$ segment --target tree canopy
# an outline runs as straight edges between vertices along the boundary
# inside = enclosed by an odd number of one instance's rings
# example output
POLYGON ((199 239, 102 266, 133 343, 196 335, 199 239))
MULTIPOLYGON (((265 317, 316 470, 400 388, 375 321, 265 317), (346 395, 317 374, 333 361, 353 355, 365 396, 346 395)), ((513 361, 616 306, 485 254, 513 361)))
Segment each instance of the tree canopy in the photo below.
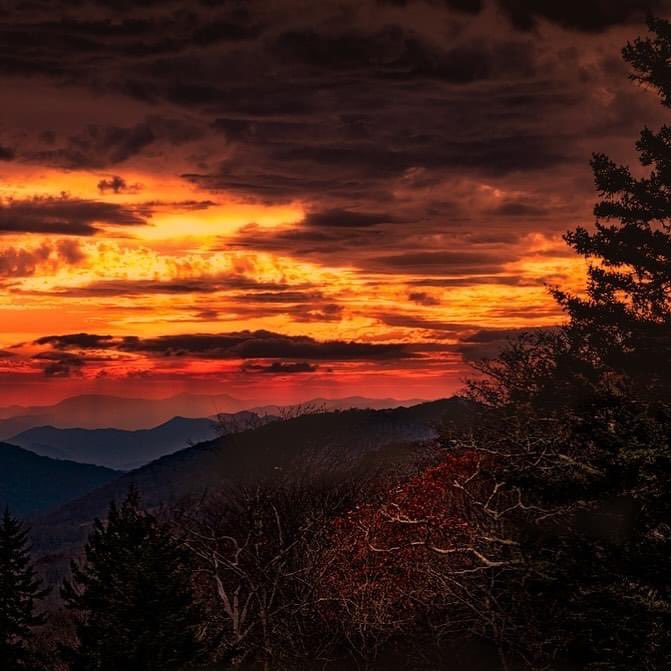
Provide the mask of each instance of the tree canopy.
POLYGON ((77 617, 78 646, 70 652, 71 670, 76 671, 109 671, 124 669, 142 671, 180 669, 197 657, 199 614, 191 587, 191 577, 185 552, 166 526, 162 525, 154 516, 142 510, 138 493, 132 489, 122 505, 111 504, 106 522, 96 520, 93 531, 85 548, 85 562, 72 564, 72 580, 65 582, 62 592, 66 605, 77 617))
POLYGON ((0 667, 8 671, 30 668, 26 643, 31 637, 32 628, 45 622, 43 614, 37 612, 37 602, 48 594, 43 588, 32 564, 27 537, 29 531, 6 509, 0 522, 0 667))

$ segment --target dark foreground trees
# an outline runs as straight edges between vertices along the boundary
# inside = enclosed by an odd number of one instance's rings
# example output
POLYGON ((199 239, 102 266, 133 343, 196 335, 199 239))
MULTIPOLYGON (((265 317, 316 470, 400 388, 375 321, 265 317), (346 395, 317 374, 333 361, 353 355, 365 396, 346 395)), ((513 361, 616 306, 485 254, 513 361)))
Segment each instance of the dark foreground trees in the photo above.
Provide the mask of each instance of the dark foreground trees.
MULTIPOLYGON (((665 126, 656 132, 644 128, 637 145, 644 177, 598 153, 592 160, 596 186, 602 200, 595 207, 597 222, 593 232, 580 228, 566 235, 567 242, 590 261, 585 295, 570 295, 558 289, 553 292, 569 317, 566 327, 555 333, 525 338, 511 345, 498 359, 481 365, 486 378, 471 385, 472 396, 487 408, 471 447, 494 457, 510 491, 519 491, 527 510, 517 521, 520 545, 528 570, 517 591, 532 608, 533 618, 527 622, 527 655, 534 665, 567 663, 580 669, 671 669, 671 490, 671 128, 665 126)), ((633 79, 657 91, 668 108, 671 92, 671 24, 664 20, 650 19, 651 38, 637 40, 624 49, 624 58, 634 67, 633 79)))
POLYGON ((72 580, 65 583, 62 593, 67 607, 75 614, 78 645, 67 653, 72 671, 117 671, 121 669, 140 671, 180 669, 197 659, 199 649, 198 634, 201 618, 191 587, 191 574, 185 552, 166 527, 153 516, 141 510, 138 493, 132 490, 121 506, 111 505, 106 523, 96 520, 94 530, 85 548, 85 562, 72 565, 72 580))
MULTIPOLYGON (((553 291, 569 318, 563 328, 518 339, 496 359, 481 364, 482 377, 471 385, 470 396, 480 410, 470 431, 456 430, 445 439, 442 461, 389 484, 352 491, 317 484, 245 488, 211 497, 176 515, 178 543, 164 525, 140 510, 135 493, 119 508, 112 506, 107 525, 97 522, 82 566, 76 566, 63 594, 77 621, 78 646, 71 652, 72 671, 182 668, 196 658, 199 626, 214 661, 279 669, 311 669, 348 658, 361 668, 424 668, 455 668, 619 671, 671 669, 671 248, 671 128, 643 131, 638 146, 645 177, 598 154, 592 160, 599 201, 596 229, 569 232, 567 242, 591 261, 586 292, 579 296, 553 291), (455 661, 455 650, 468 639, 494 651, 479 667, 455 661)), ((671 23, 651 20, 652 37, 629 45, 624 52, 637 80, 657 90, 665 106, 671 106, 671 23)))
POLYGON ((27 538, 28 531, 6 510, 0 522, 0 668, 6 671, 14 671, 31 668, 27 643, 31 637, 32 628, 44 623, 44 616, 37 613, 37 602, 46 595, 31 563, 27 538))
MULTIPOLYGON (((423 627, 456 640, 473 636, 493 643, 500 657, 490 668, 629 670, 671 669, 671 442, 671 127, 654 132, 645 128, 637 145, 645 177, 597 153, 592 163, 599 198, 595 230, 578 229, 566 235, 567 243, 591 262, 584 295, 572 295, 557 289, 552 292, 569 317, 564 328, 521 337, 496 359, 481 364, 482 377, 471 384, 470 397, 482 410, 471 431, 452 434, 445 442, 450 456, 432 478, 430 473, 390 493, 381 503, 358 511, 345 526, 347 543, 356 549, 353 563, 342 557, 334 565, 339 582, 331 597, 344 614, 355 617, 371 641, 382 638, 386 646, 402 646, 423 627), (461 468, 452 463, 461 454, 461 468)), ((650 20, 651 37, 626 46, 623 56, 634 68, 633 78, 656 90, 667 107, 671 98, 671 22, 650 20)))
POLYGON ((219 663, 251 669, 256 663, 267 669, 310 669, 325 663, 336 645, 337 633, 325 623, 318 606, 320 588, 324 578, 331 549, 329 536, 333 520, 355 504, 361 483, 349 478, 328 478, 317 472, 304 479, 294 472, 290 477, 280 477, 255 485, 249 485, 211 495, 179 511, 175 519, 195 569, 194 579, 199 597, 205 608, 207 624, 206 637, 211 659, 219 663))

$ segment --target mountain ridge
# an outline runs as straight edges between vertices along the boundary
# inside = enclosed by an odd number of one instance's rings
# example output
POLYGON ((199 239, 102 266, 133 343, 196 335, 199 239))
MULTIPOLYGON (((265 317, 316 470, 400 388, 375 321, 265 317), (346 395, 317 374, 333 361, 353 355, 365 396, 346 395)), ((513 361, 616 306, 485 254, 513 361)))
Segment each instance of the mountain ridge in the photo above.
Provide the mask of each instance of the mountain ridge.
POLYGON ((33 427, 9 438, 8 442, 38 454, 56 459, 67 459, 81 463, 87 463, 127 471, 132 470, 163 456, 200 442, 215 438, 219 430, 217 422, 209 418, 194 418, 174 417, 169 420, 150 429, 129 430, 110 428, 87 429, 81 428, 60 428, 49 425, 33 427))
POLYGON ((57 460, 35 454, 18 446, 0 442, 0 508, 8 507, 14 513, 20 515, 29 515, 52 509, 110 482, 121 474, 117 471, 97 466, 62 460, 57 460))
POLYGON ((285 420, 274 421, 253 429, 219 437, 160 458, 136 470, 126 474, 36 520, 33 531, 33 541, 42 553, 61 548, 63 544, 76 548, 85 538, 87 526, 94 517, 104 515, 110 501, 122 498, 132 483, 141 491, 145 505, 150 508, 175 503, 185 497, 224 487, 253 483, 280 476, 284 473, 293 473, 292 469, 321 468, 328 474, 335 468, 346 469, 358 462, 372 468, 395 459, 408 459, 408 453, 402 449, 397 452, 395 446, 411 445, 434 439, 438 433, 437 427, 445 416, 458 421, 467 416, 471 405, 459 398, 449 398, 405 408, 378 410, 345 410, 304 415, 285 420))
POLYGON ((227 394, 211 395, 182 393, 161 399, 130 398, 100 394, 88 394, 69 397, 52 405, 0 407, 0 440, 6 440, 21 432, 37 426, 51 426, 62 429, 120 429, 128 431, 153 428, 177 416, 198 419, 223 413, 228 414, 259 409, 259 414, 274 414, 278 408, 294 409, 301 406, 324 405, 327 409, 349 407, 373 407, 377 408, 415 405, 422 400, 418 399, 377 399, 353 396, 343 399, 312 399, 304 403, 283 405, 238 399, 227 394))

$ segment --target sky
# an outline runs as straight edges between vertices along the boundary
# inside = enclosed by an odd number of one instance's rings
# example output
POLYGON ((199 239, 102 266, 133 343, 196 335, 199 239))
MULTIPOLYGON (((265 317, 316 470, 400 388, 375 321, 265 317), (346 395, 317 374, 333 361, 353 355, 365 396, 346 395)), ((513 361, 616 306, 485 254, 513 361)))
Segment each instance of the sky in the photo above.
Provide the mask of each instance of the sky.
POLYGON ((666 14, 665 2, 633 0, 386 0, 197 0, 8 0, 0 11, 0 403, 49 403, 81 392, 163 397, 182 392, 219 393, 273 402, 353 395, 434 398, 453 394, 472 373, 470 362, 493 353, 519 330, 553 326, 564 319, 546 291, 549 284, 580 291, 585 265, 561 240, 566 229, 592 225, 595 196, 589 162, 592 151, 603 151, 625 164, 635 159, 633 145, 642 127, 664 123, 663 111, 653 95, 632 83, 619 52, 627 41, 645 33, 644 9, 666 14))

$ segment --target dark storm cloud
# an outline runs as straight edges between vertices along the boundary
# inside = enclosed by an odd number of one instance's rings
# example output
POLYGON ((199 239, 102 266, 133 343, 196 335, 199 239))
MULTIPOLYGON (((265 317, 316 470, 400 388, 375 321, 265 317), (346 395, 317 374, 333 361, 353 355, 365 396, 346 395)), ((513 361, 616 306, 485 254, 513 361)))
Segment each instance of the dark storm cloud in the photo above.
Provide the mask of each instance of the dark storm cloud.
POLYGON ((401 274, 419 274, 429 275, 436 274, 443 275, 452 273, 461 274, 493 273, 502 270, 502 259, 494 253, 460 252, 451 252, 447 251, 431 252, 423 252, 405 253, 379 257, 369 259, 369 267, 401 274))
POLYGON ((434 296, 426 292, 414 291, 408 294, 408 299, 413 302, 425 306, 434 306, 439 305, 441 301, 434 296))
POLYGON ((228 42, 235 43, 258 36, 264 27, 242 6, 221 8, 213 15, 214 3, 198 3, 192 6, 176 2, 71 2, 67 0, 55 0, 48 2, 14 3, 11 20, 3 22, 0 32, 0 42, 4 51, 0 69, 12 75, 39 75, 82 78, 106 60, 141 59, 162 54, 173 54, 228 42))
POLYGON ((331 210, 317 211, 308 213, 305 218, 303 223, 307 226, 312 227, 352 227, 357 228, 375 226, 379 224, 394 222, 395 218, 393 215, 385 213, 355 212, 342 209, 329 209, 331 210))
POLYGON ((12 161, 15 157, 15 151, 11 148, 0 144, 0 161, 12 161))
POLYGON ((106 350, 141 354, 158 357, 193 357, 209 359, 279 359, 325 361, 372 361, 413 357, 405 344, 379 344, 349 341, 318 341, 308 336, 292 336, 261 330, 211 334, 195 334, 169 335, 150 338, 143 338, 135 336, 117 337, 84 333, 46 336, 35 341, 35 345, 48 345, 56 352, 75 350, 106 350))
POLYGON ((108 335, 99 335, 83 333, 74 334, 47 336, 42 337, 34 341, 34 344, 41 345, 51 345, 54 349, 63 350, 74 348, 90 349, 95 348, 104 348, 113 341, 113 337, 108 335))
POLYGON ((566 27, 586 31, 600 31, 610 26, 625 23, 633 19, 642 20, 647 12, 660 10, 666 4, 661 0, 545 0, 541 2, 537 0, 497 0, 500 7, 510 18, 515 26, 523 30, 528 30, 534 27, 538 19, 545 19, 566 27))
POLYGON ((415 329, 420 329, 441 332, 448 334, 455 335, 469 329, 468 325, 443 321, 435 319, 429 319, 413 315, 400 313, 384 313, 374 315, 380 322, 390 326, 415 329))
POLYGON ((334 303, 323 303, 319 304, 306 304, 293 306, 291 314, 295 321, 304 323, 311 322, 336 322, 341 321, 344 313, 344 306, 334 303))
POLYGON ((119 176, 114 175, 109 179, 103 179, 98 182, 98 190, 103 193, 109 190, 115 193, 119 193, 127 188, 127 185, 125 180, 119 176))
POLYGON ((384 240, 388 238, 387 231, 364 229, 353 227, 315 229, 314 227, 301 226, 267 231, 254 224, 243 227, 232 241, 226 240, 226 247, 236 247, 254 249, 261 249, 294 256, 311 256, 321 259, 329 259, 342 257, 345 263, 352 263, 354 256, 347 251, 354 250, 360 252, 371 246, 382 245, 384 240))
POLYGON ((180 201, 146 201, 143 203, 143 207, 161 209, 171 212, 180 211, 198 211, 205 210, 216 205, 216 202, 212 200, 184 200, 180 201))
MULTIPOLYGON (((42 366, 44 375, 48 377, 68 377, 81 376, 85 367, 91 364, 109 362, 119 357, 104 353, 101 354, 89 353, 85 351, 88 346, 85 344, 81 346, 81 350, 76 352, 64 351, 68 348, 39 352, 32 357, 33 361, 42 366)), ((79 334, 80 337, 86 334, 79 334)))
MULTIPOLYGON (((655 124, 648 95, 632 90, 618 52, 627 37, 619 27, 639 20, 646 9, 666 10, 668 0, 404 0, 301 3, 296 0, 229 2, 191 2, 61 1, 19 3, 0 29, 0 73, 55 82, 64 91, 88 91, 124 114, 89 119, 43 134, 35 146, 3 127, 2 147, 12 148, 14 161, 30 160, 71 169, 96 169, 160 157, 164 166, 204 189, 260 203, 300 202, 307 213, 303 221, 276 230, 250 225, 227 245, 388 273, 477 276, 472 282, 516 283, 517 278, 497 276, 506 262, 519 258, 519 239, 508 231, 556 233, 591 214, 586 200, 592 189, 587 160, 591 151, 633 135, 644 120, 655 124), (498 202, 476 203, 478 186, 499 187, 504 194, 498 202), (474 193, 460 193, 459 181, 471 181, 474 193), (599 35, 613 25, 618 34, 599 35)), ((114 195, 130 188, 113 174, 99 181, 100 191, 114 195)), ((155 293, 188 293, 188 283, 159 283, 155 293)), ((112 284, 83 287, 81 296, 109 295, 112 284)), ((94 224, 73 222, 68 228, 91 234, 94 224)), ((452 276, 441 286, 458 286, 466 280, 452 276)))
POLYGON ((87 362, 84 357, 66 352, 45 352, 39 354, 34 357, 36 361, 44 363, 43 368, 43 372, 46 377, 66 377, 81 376, 83 369, 87 362))
POLYGON ((317 301, 322 298, 322 293, 314 291, 294 291, 288 290, 286 291, 259 292, 237 295, 236 298, 242 299, 247 302, 270 303, 294 303, 317 301))
POLYGON ((48 263, 55 269, 63 265, 75 265, 84 259, 85 255, 76 240, 60 240, 55 243, 45 242, 36 247, 23 248, 14 246, 8 246, 0 249, 0 278, 15 277, 25 277, 32 276, 40 266, 48 263))
POLYGON ((275 53, 281 58, 329 70, 356 70, 369 69, 372 76, 377 78, 406 79, 429 78, 455 84, 464 84, 497 78, 504 74, 526 76, 534 73, 533 61, 529 57, 531 42, 513 41, 488 44, 480 40, 468 42, 453 48, 431 44, 417 35, 398 25, 387 26, 378 33, 349 31, 334 34, 324 30, 320 32, 313 29, 298 31, 288 31, 279 36, 274 46, 275 53))
POLYGON ((58 255, 66 262, 73 265, 78 263, 86 258, 86 254, 82 249, 79 242, 75 239, 66 239, 56 242, 55 249, 58 255))
MULTIPOLYGON (((646 12, 658 10, 665 4, 660 0, 496 0, 496 6, 508 17, 518 29, 529 30, 535 27, 539 19, 544 19, 572 29, 587 31, 600 31, 608 27, 644 17, 646 12)), ((477 14, 485 8, 486 0, 433 0, 437 4, 441 3, 455 10, 477 14)), ((432 0, 378 0, 379 3, 406 7, 418 3, 432 0)))
MULTIPOLYGON (((442 4, 445 6, 458 11, 475 14, 479 13, 483 8, 485 0, 432 0, 437 4, 442 4)), ((424 2, 427 0, 376 0, 378 4, 402 7, 414 4, 416 2, 424 2)))
POLYGON ((43 371, 45 376, 50 378, 80 376, 84 363, 74 357, 68 359, 55 361, 47 364, 44 366, 43 371))
POLYGON ((520 236, 502 232, 483 234, 474 234, 468 231, 469 219, 449 236, 449 214, 435 223, 420 214, 415 220, 413 213, 408 213, 403 222, 370 226, 309 226, 303 221, 291 226, 269 230, 253 224, 243 227, 235 238, 226 240, 222 249, 261 249, 284 255, 309 258, 329 265, 353 267, 380 273, 440 275, 488 275, 490 283, 494 274, 502 272, 505 264, 521 258, 520 236))
POLYGON ((150 213, 146 209, 90 200, 75 199, 64 196, 60 197, 38 197, 27 199, 10 199, 0 200, 0 233, 40 233, 87 236, 93 235, 98 232, 98 225, 137 226, 147 224, 146 220, 150 213))
MULTIPOLYGON (((342 21, 336 6, 328 3, 310 12, 309 28, 291 12, 291 3, 282 3, 274 11, 254 1, 237 13, 223 7, 177 12, 173 7, 131 20, 80 24, 66 17, 59 22, 23 23, 19 12, 10 33, 16 41, 12 55, 39 64, 39 53, 51 53, 61 66, 45 74, 88 85, 131 94, 156 103, 168 101, 210 119, 210 126, 223 134, 231 146, 214 148, 206 160, 208 170, 185 173, 188 178, 207 188, 236 192, 252 199, 278 201, 302 198, 333 201, 343 211, 352 202, 387 198, 389 181, 420 165, 431 170, 481 169, 492 175, 551 166, 566 159, 563 144, 548 133, 520 132, 521 123, 499 123, 494 134, 490 116, 515 113, 515 101, 524 96, 532 119, 549 90, 546 84, 533 96, 526 86, 538 77, 534 42, 511 35, 464 38, 430 33, 421 26, 393 23, 381 13, 377 26, 356 18, 367 2, 353 10, 350 21, 342 21), (214 33, 226 26, 231 14, 240 25, 266 23, 273 26, 267 36, 223 47, 203 38, 203 29, 214 33), (147 38, 154 33, 176 43, 169 49, 134 53, 127 43, 132 35, 147 38), (102 41, 94 62, 77 56, 78 51, 88 54, 95 40, 102 41), (461 91, 461 87, 479 83, 498 86, 500 90, 461 91), (184 37, 198 35, 196 51, 184 37), (29 38, 35 32, 42 36, 39 45, 29 38)), ((101 167, 115 164, 152 149, 161 139, 174 144, 196 141, 203 131, 198 124, 155 114, 129 126, 90 125, 35 157, 65 167, 101 167)))
MULTIPOLYGON (((302 323, 327 322, 338 322, 342 320, 346 308, 336 303, 324 302, 318 293, 313 294, 288 291, 286 299, 281 293, 271 297, 266 296, 257 301, 257 294, 250 293, 225 296, 232 302, 227 304, 225 309, 220 310, 217 314, 222 321, 229 319, 254 319, 277 316, 290 316, 292 321, 302 323)), ((181 318, 176 321, 194 321, 181 318)))
POLYGON ((212 309, 204 309, 195 314, 196 320, 205 321, 209 321, 216 320, 219 315, 219 311, 212 309))
MULTIPOLYGON (((426 134, 418 135, 402 127, 399 119, 388 118, 380 111, 380 120, 371 119, 371 124, 379 128, 369 139, 352 139, 339 137, 337 128, 331 137, 327 126, 324 130, 325 137, 312 144, 263 144, 253 140, 245 142, 211 173, 185 173, 183 177, 209 190, 232 192, 251 199, 268 202, 284 202, 296 199, 342 203, 371 202, 377 206, 393 199, 390 189, 393 181, 402 179, 408 172, 419 167, 426 170, 481 174, 491 178, 519 171, 527 172, 557 167, 572 160, 570 153, 557 135, 537 135, 531 129, 499 130, 495 137, 487 136, 454 138, 452 130, 430 131, 436 124, 436 119, 425 119, 426 115, 418 111, 417 127, 427 128, 426 134)), ((434 101, 434 114, 440 114, 445 101, 434 101)))
POLYGON ((543 284, 543 279, 533 280, 527 280, 519 275, 502 274, 500 275, 465 275, 461 277, 449 277, 445 278, 437 277, 430 277, 417 280, 412 280, 408 283, 412 286, 429 287, 439 287, 446 288, 471 286, 481 284, 491 284, 513 286, 525 286, 529 283, 536 285, 543 284))
POLYGON ((402 358, 410 355, 406 351, 406 346, 398 344, 376 344, 356 342, 336 341, 321 342, 307 336, 291 336, 265 331, 244 331, 224 334, 197 334, 178 336, 165 336, 145 339, 127 336, 119 346, 120 351, 138 352, 163 356, 193 356, 217 359, 284 358, 314 360, 370 360, 402 358))
POLYGON ((13 247, 6 247, 0 250, 0 277, 4 278, 9 277, 24 277, 33 275, 40 264, 44 263, 50 257, 52 250, 50 246, 45 244, 36 248, 30 249, 25 249, 13 247))
MULTIPOLYGON (((202 131, 194 125, 182 120, 151 116, 133 126, 126 127, 116 126, 89 125, 78 134, 70 136, 61 146, 44 150, 28 153, 23 157, 33 161, 53 165, 69 169, 103 168, 121 163, 141 153, 152 145, 162 141, 175 145, 183 144, 202 137, 202 131)), ((114 178, 108 188, 115 188, 114 178)))
POLYGON ((282 375, 286 374, 305 373, 317 372, 319 366, 305 362, 288 362, 278 361, 267 364, 263 364, 252 362, 247 362, 240 368, 244 372, 260 373, 269 374, 278 374, 282 375))
POLYGON ((118 175, 113 175, 108 178, 105 178, 98 181, 97 187, 100 192, 104 194, 110 192, 115 194, 126 193, 136 193, 142 189, 141 184, 128 184, 124 178, 118 175))
MULTIPOLYGON (((280 302, 281 292, 287 292, 295 296, 296 290, 306 285, 288 285, 276 282, 262 282, 238 275, 216 275, 189 279, 171 280, 99 280, 82 286, 72 287, 56 287, 49 293, 67 297, 82 297, 101 298, 118 296, 123 297, 132 297, 156 294, 176 295, 198 293, 208 294, 231 290, 255 290, 276 292, 276 302, 280 302)), ((290 302, 295 299, 290 298, 282 302, 290 302)))
POLYGON ((489 359, 497 357, 505 347, 524 334, 552 330, 548 328, 521 328, 519 329, 482 329, 461 337, 459 342, 455 349, 460 353, 465 361, 475 362, 484 359, 489 359))
POLYGON ((529 217, 538 218, 547 216, 549 213, 548 209, 537 205, 520 201, 508 200, 490 211, 492 215, 498 215, 502 217, 529 217))

